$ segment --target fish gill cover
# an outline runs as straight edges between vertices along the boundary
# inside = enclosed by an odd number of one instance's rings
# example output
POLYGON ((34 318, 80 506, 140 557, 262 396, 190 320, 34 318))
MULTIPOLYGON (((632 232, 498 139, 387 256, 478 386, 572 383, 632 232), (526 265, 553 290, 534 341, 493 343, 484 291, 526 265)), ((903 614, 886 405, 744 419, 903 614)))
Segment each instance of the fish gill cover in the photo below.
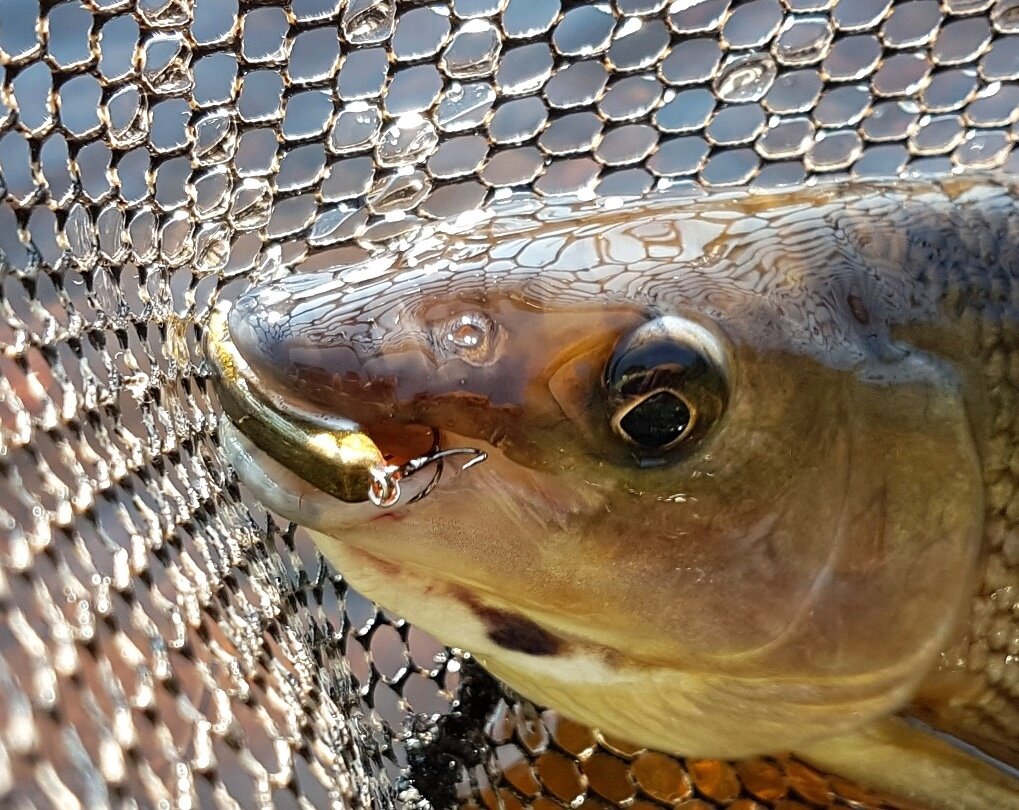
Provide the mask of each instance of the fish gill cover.
POLYGON ((586 3, 545 0, 293 0, 289 3, 216 0, 0 0, 0 714, 0 803, 20 807, 466 806, 471 807, 769 807, 884 806, 879 798, 788 758, 745 762, 685 761, 632 747, 517 700, 465 658, 357 595, 295 528, 267 513, 240 488, 217 447, 217 406, 198 345, 211 308, 271 274, 362 260, 388 244, 409 243, 423 226, 519 192, 537 197, 640 195, 671 187, 787 187, 815 177, 881 177, 1014 168, 1019 104, 1019 4, 1014 0, 749 0, 620 0, 586 3))

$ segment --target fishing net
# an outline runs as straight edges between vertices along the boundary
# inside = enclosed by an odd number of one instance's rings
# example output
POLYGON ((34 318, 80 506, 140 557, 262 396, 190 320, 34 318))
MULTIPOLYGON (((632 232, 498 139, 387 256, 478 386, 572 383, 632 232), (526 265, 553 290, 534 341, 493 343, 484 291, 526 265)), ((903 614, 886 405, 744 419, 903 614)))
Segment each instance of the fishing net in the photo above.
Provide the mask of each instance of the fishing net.
POLYGON ((293 0, 289 3, 248 0, 0 0, 0 619, 0 796, 4 807, 619 807, 645 808, 882 806, 881 799, 786 757, 739 763, 679 760, 611 739, 519 700, 483 673, 473 661, 359 597, 298 531, 263 510, 240 488, 217 448, 217 407, 199 351, 202 324, 215 302, 235 296, 252 278, 352 261, 436 218, 456 215, 508 194, 636 195, 674 185, 777 187, 822 175, 881 176, 1012 167, 1019 109, 1019 0, 749 0, 562 2, 558 0, 293 0))

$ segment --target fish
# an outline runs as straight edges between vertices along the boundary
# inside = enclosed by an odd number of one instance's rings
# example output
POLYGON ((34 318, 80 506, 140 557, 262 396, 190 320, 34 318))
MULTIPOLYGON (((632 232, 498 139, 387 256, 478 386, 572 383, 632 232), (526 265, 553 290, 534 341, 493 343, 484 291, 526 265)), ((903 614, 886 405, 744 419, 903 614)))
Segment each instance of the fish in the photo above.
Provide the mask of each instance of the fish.
POLYGON ((206 343, 224 410, 224 447, 241 481, 273 511, 307 528, 325 555, 359 591, 453 646, 469 650, 494 675, 527 698, 636 744, 684 756, 732 759, 787 751, 863 784, 935 808, 1019 807, 1019 181, 996 176, 887 182, 841 181, 764 194, 747 190, 572 203, 513 201, 459 220, 430 224, 401 248, 343 267, 279 277, 254 286, 215 314, 206 343))

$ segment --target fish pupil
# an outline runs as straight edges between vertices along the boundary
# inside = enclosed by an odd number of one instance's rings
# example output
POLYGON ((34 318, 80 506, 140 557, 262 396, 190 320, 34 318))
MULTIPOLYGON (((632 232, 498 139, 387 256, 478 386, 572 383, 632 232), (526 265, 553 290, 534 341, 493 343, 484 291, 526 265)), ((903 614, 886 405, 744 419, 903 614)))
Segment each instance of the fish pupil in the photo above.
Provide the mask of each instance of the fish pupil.
POLYGON ((691 420, 691 412, 685 402, 677 396, 667 391, 660 391, 645 398, 627 412, 619 421, 619 427, 635 444, 648 449, 659 449, 667 446, 677 440, 685 431, 691 420))

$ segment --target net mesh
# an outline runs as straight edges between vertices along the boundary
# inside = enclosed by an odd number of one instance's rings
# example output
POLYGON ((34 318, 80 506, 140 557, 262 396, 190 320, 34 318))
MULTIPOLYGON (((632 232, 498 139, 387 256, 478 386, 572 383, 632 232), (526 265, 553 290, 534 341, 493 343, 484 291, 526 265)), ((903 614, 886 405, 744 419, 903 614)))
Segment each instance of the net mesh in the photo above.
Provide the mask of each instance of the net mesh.
POLYGON ((613 740, 516 699, 457 652, 359 597, 295 528, 267 513, 239 487, 217 449, 217 405, 198 348, 210 307, 282 268, 310 269, 360 259, 427 220, 454 215, 510 193, 636 195, 675 184, 783 186, 821 175, 869 176, 1017 168, 1011 151, 1019 132, 1019 0, 749 0, 566 2, 555 0, 293 0, 289 3, 227 0, 0 0, 0 797, 10 807, 429 807, 770 807, 885 806, 884 800, 786 757, 739 763, 679 760, 613 740))

